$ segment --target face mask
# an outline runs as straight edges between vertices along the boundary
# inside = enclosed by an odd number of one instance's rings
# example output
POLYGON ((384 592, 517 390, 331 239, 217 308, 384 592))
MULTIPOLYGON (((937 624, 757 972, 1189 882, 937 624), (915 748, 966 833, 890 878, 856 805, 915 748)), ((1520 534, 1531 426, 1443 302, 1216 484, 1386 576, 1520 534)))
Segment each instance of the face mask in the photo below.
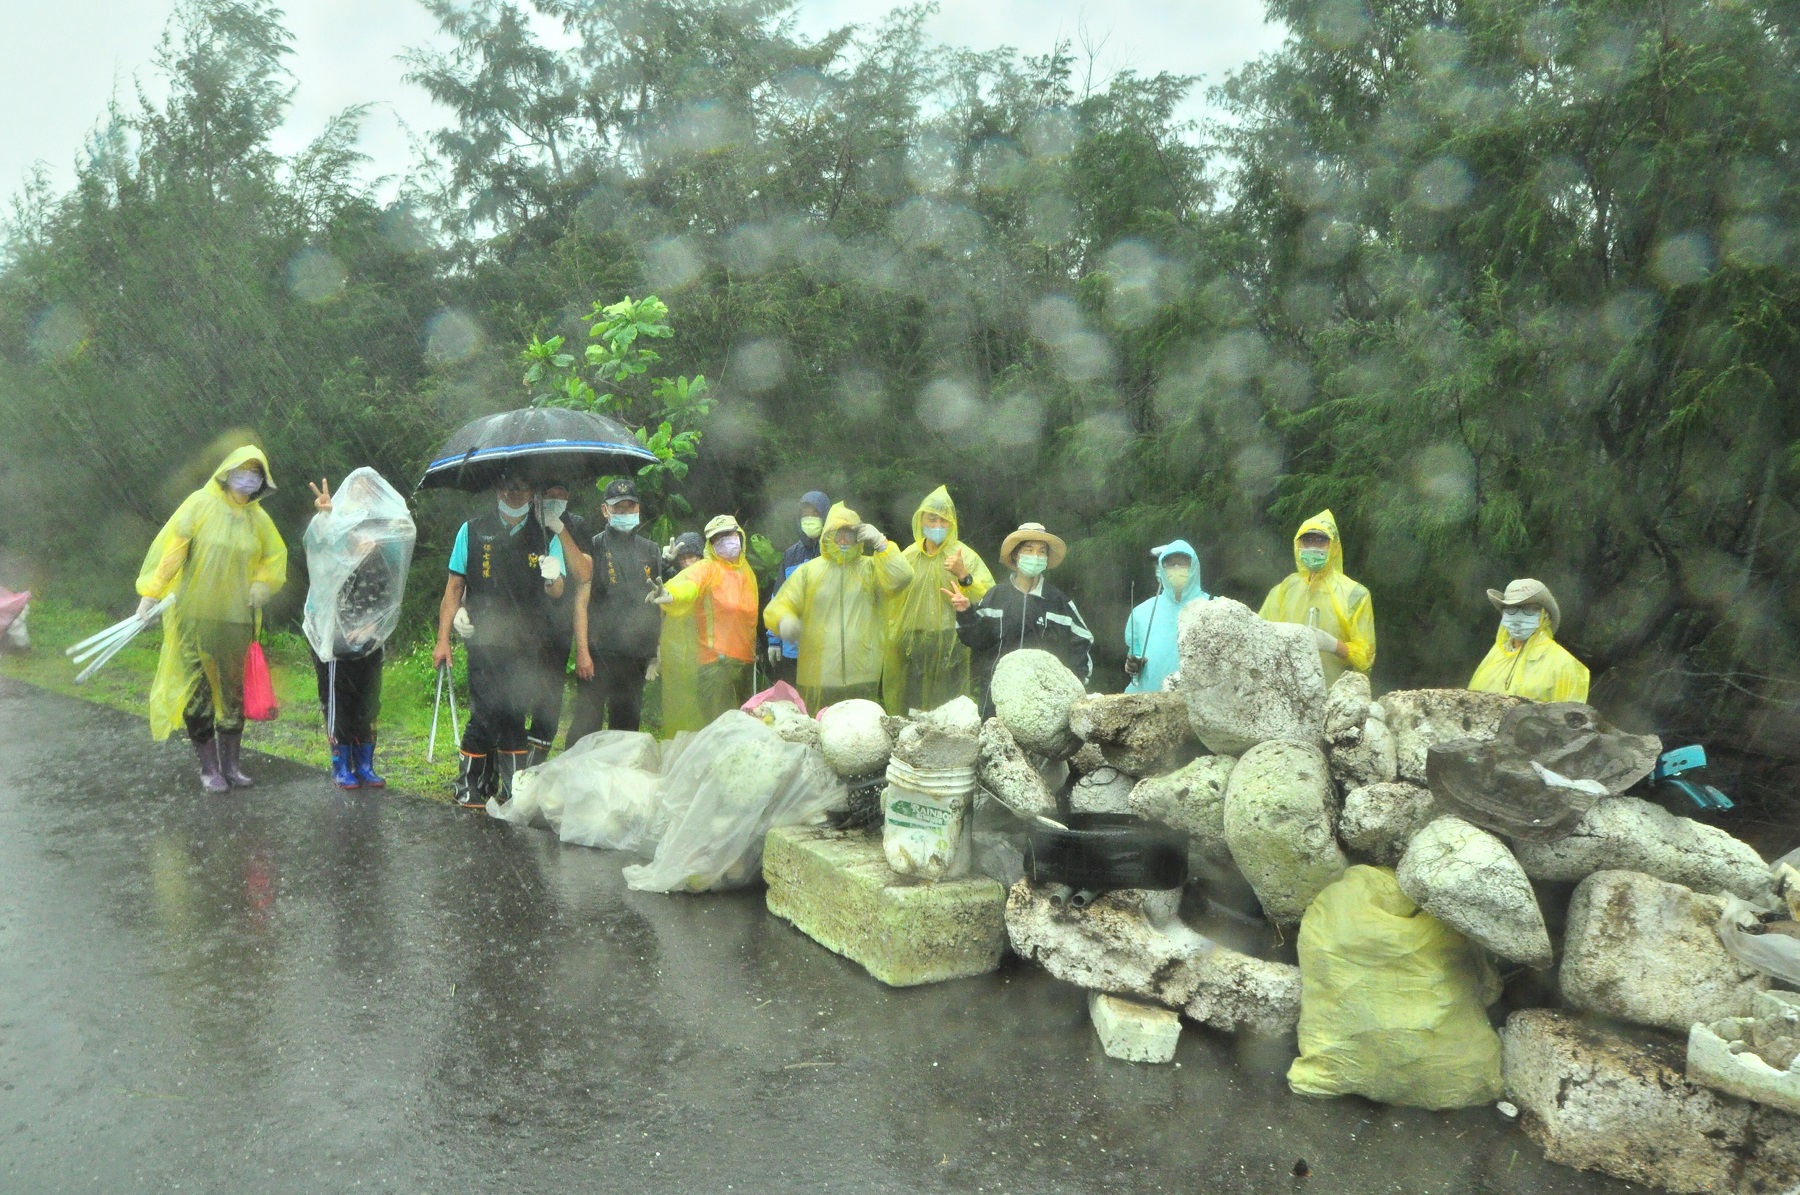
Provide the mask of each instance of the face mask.
POLYGON ((263 480, 260 472, 250 469, 239 469, 231 472, 227 479, 227 485, 235 494, 247 499, 262 488, 263 480))
POLYGON ((742 547, 741 536, 734 534, 728 534, 719 537, 713 544, 715 554, 721 559, 731 562, 736 561, 741 553, 742 547))
POLYGON ((509 505, 502 499, 497 499, 498 511, 507 519, 516 521, 526 516, 530 510, 529 503, 516 506, 509 505))
POLYGON ((1020 554, 1016 560, 1016 568, 1018 572, 1028 577, 1036 577, 1044 573, 1048 566, 1048 560, 1047 556, 1020 554))
POLYGON ((634 532, 640 523, 640 514, 615 514, 609 516, 608 525, 612 530, 623 533, 634 532))
POLYGON ((1325 566, 1329 558, 1329 550, 1318 548, 1302 548, 1298 553, 1298 558, 1300 565, 1309 571, 1318 571, 1325 566))
POLYGON ((947 537, 948 527, 928 527, 923 529, 924 539, 935 545, 941 545, 947 537))
POLYGON ((1500 623, 1510 637, 1516 640, 1526 640, 1540 627, 1542 612, 1534 610, 1521 610, 1502 613, 1500 623))
POLYGON ((824 523, 822 518, 814 516, 805 516, 800 519, 800 528, 804 536, 809 539, 818 539, 823 529, 824 523))
POLYGON ((568 500, 550 499, 543 499, 541 503, 542 513, 546 519, 560 519, 567 509, 569 504, 568 500))
POLYGON ((1186 588, 1191 578, 1191 568, 1177 566, 1164 569, 1168 587, 1173 594, 1180 594, 1186 588))

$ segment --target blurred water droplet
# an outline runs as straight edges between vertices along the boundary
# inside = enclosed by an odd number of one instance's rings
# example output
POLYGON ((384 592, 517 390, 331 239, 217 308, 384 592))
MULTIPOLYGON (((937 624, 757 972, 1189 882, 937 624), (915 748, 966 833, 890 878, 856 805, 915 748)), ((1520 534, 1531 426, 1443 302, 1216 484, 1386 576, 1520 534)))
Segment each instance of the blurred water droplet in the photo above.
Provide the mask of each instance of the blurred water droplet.
POLYGON ((763 338, 741 345, 733 353, 730 361, 728 377, 735 388, 751 394, 761 393, 779 384, 787 376, 788 360, 786 348, 779 340, 763 338))
POLYGON ((1443 156, 1426 163, 1414 176, 1412 186, 1412 197, 1422 206, 1435 211, 1447 211, 1465 203, 1474 189, 1474 179, 1466 164, 1454 157, 1443 156))
POLYGON ((921 394, 916 408, 918 417, 925 426, 939 433, 959 432, 973 424, 980 411, 981 405, 974 386, 968 380, 960 378, 938 377, 929 382, 921 394))
POLYGON ((92 333, 91 325, 83 313, 71 303, 57 303, 43 310, 32 323, 28 336, 28 343, 33 353, 44 360, 65 360, 76 354, 92 333))
POLYGON ((644 271, 645 281, 652 291, 659 293, 677 292, 689 286, 699 277, 704 264, 702 256, 689 237, 678 235, 654 240, 644 249, 644 271))
POLYGON ((1714 254, 1711 240, 1702 230, 1693 230, 1665 238, 1654 250, 1651 268, 1656 277, 1667 287, 1674 288, 1696 284, 1705 280, 1714 267, 1714 254))
POLYGON ((435 363, 452 363, 466 360, 480 349, 486 340, 480 327, 470 315, 457 309, 445 309, 429 320, 426 327, 426 357, 435 363))
POLYGON ((308 247, 297 253, 290 261, 287 271, 289 290, 301 302, 316 303, 326 301, 341 293, 347 283, 345 271, 332 255, 322 248, 308 247))

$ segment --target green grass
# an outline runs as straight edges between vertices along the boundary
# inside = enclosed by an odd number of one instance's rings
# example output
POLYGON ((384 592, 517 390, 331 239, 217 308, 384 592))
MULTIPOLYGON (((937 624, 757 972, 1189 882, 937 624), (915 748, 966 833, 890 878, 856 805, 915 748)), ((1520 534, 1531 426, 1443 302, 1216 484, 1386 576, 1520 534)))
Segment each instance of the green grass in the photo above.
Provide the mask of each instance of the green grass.
MULTIPOLYGON (((33 649, 27 654, 0 656, 0 675, 143 717, 161 645, 160 627, 143 633, 85 684, 73 683, 78 669, 63 650, 116 621, 104 613, 49 599, 33 599, 28 620, 33 649)), ((393 787, 447 802, 457 754, 446 701, 439 728, 435 765, 425 762, 436 676, 427 640, 406 653, 391 645, 384 669, 377 766, 393 787)), ((303 637, 293 633, 266 634, 265 647, 282 713, 275 721, 247 725, 244 743, 255 750, 326 770, 331 765, 310 651, 303 637)), ((460 656, 455 670, 458 710, 467 718, 467 690, 460 656)))

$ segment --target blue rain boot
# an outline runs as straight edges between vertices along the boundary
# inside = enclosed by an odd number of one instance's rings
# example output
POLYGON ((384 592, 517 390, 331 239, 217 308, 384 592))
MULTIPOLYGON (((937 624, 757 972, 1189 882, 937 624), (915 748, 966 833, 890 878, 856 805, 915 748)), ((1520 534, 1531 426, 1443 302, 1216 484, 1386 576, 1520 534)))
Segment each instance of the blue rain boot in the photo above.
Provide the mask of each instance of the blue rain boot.
POLYGON ((385 779, 376 773, 373 768, 375 744, 373 738, 353 745, 355 778, 364 786, 372 788, 383 788, 387 785, 385 779))
POLYGON ((352 753, 355 749, 351 744, 340 743, 332 745, 332 771, 334 782, 339 788, 349 790, 357 789, 361 783, 352 761, 352 753))

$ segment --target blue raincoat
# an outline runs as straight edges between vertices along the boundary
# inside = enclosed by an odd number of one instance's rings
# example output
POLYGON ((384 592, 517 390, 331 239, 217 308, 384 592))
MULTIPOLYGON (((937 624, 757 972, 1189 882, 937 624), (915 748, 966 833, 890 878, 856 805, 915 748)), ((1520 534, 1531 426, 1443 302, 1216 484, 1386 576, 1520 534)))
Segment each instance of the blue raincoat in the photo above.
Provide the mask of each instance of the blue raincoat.
POLYGON ((1159 588, 1156 595, 1138 604, 1130 613, 1124 635, 1128 654, 1146 657, 1143 668, 1127 687, 1125 692, 1154 692, 1160 690, 1164 679, 1179 669, 1177 636, 1180 608, 1190 602, 1209 599, 1211 595, 1202 590, 1199 555, 1186 541, 1178 539, 1150 550, 1157 560, 1156 572, 1159 588), (1183 593, 1173 596, 1163 565, 1164 558, 1171 554, 1188 556, 1193 562, 1192 574, 1183 593))

